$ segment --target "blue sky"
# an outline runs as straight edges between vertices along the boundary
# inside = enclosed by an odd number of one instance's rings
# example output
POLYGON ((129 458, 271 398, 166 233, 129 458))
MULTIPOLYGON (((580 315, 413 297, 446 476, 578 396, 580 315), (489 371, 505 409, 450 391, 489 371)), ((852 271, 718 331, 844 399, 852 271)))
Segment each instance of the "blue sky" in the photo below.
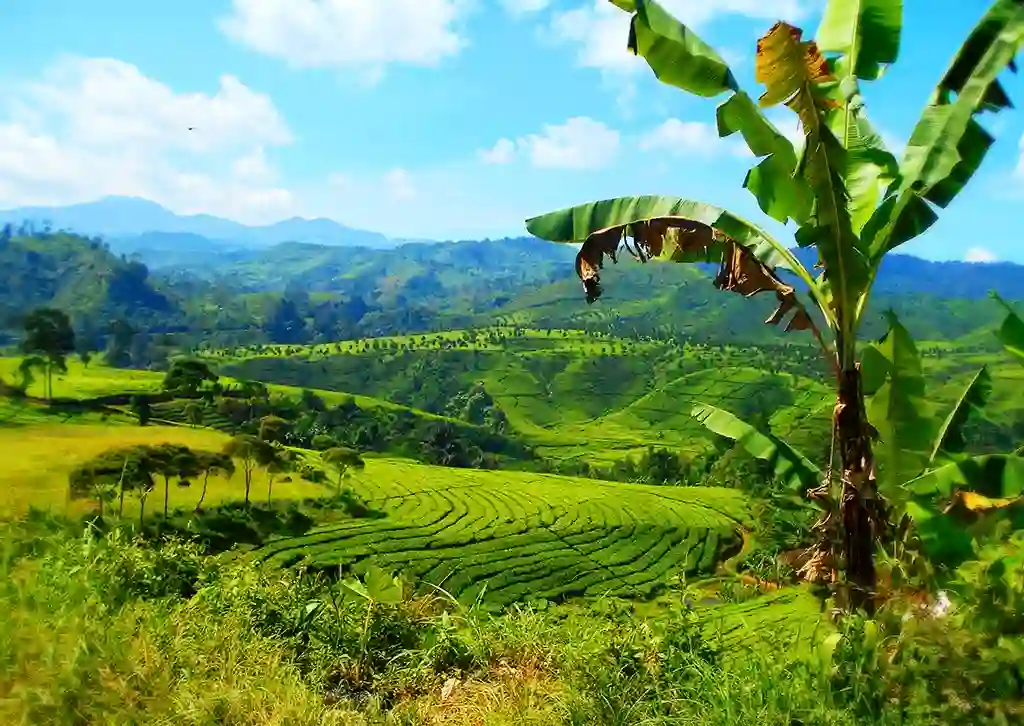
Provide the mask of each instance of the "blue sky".
MULTIPOLYGON (((629 17, 604 0, 181 0, 170 3, 113 0, 36 0, 4 4, 5 52, 0 68, 0 207, 76 203, 114 194, 145 196, 179 213, 205 212, 256 224, 293 216, 321 216, 399 237, 449 239, 522 234, 524 217, 591 199, 641 193, 665 193, 704 199, 758 219, 756 203, 739 187, 750 162, 731 142, 716 139, 713 128, 716 100, 697 99, 658 84, 644 63, 625 53, 629 17)), ((1024 202, 1024 115, 1013 111, 987 123, 999 139, 972 188, 944 212, 937 227, 905 250, 932 259, 994 258, 1024 261, 1018 206, 1024 202)), ((865 88, 872 121, 895 146, 907 137, 932 88, 968 30, 989 4, 983 0, 905 0, 905 27, 900 61, 882 80, 865 88)), ((663 0, 663 4, 724 53, 745 88, 757 94, 751 73, 755 40, 778 18, 815 31, 822 0, 663 0)), ((1024 101, 1024 82, 1011 75, 1006 82, 1017 101, 1024 101)), ((773 115, 785 129, 796 129, 786 109, 773 115)))

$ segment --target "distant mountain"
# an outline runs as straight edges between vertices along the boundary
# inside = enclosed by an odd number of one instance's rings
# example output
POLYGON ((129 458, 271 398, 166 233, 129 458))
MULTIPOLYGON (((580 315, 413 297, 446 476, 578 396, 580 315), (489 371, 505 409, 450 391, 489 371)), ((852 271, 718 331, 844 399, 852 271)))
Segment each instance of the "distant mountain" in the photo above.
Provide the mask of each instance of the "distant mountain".
MULTIPOLYGON (((991 262, 931 261, 904 254, 893 253, 885 257, 872 289, 872 294, 897 296, 926 295, 950 299, 976 299, 987 298, 993 290, 1007 299, 1024 299, 1024 265, 1008 262, 991 262)), ((813 250, 797 249, 794 253, 802 263, 809 267, 815 264, 817 257, 813 250)))
MULTIPOLYGON (((82 235, 103 237, 115 251, 128 253, 145 251, 153 240, 146 237, 147 233, 156 233, 199 236, 207 239, 210 243, 262 248, 285 242, 301 242, 332 246, 382 248, 392 247, 396 244, 380 233, 350 228, 329 219, 305 219, 296 217, 265 226, 249 226, 230 220, 208 215, 177 215, 158 204, 141 198, 111 196, 92 202, 62 207, 24 207, 0 212, 0 224, 18 225, 25 221, 32 221, 38 229, 47 223, 55 230, 66 230, 82 235)), ((182 245, 197 241, 181 238, 182 245)), ((164 238, 164 247, 173 240, 164 238)))

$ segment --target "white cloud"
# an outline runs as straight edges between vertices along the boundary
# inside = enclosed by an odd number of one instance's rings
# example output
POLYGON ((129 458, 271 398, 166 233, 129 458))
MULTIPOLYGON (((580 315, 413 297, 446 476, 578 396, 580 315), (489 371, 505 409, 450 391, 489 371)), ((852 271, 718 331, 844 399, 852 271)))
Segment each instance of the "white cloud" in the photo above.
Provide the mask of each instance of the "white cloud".
POLYGON ((432 67, 445 58, 457 54, 467 44, 458 27, 461 18, 472 6, 472 0, 232 0, 231 13, 220 21, 221 30, 233 40, 266 55, 282 59, 294 67, 311 68, 335 68, 352 67, 372 70, 371 78, 378 77, 384 66, 391 62, 432 67))
POLYGON ((990 251, 981 247, 972 247, 967 250, 964 257, 964 262, 981 263, 988 263, 997 261, 998 257, 990 251))
POLYGON ((501 3, 509 14, 516 17, 539 12, 545 9, 551 4, 551 0, 501 0, 501 3))
POLYGON ((500 165, 510 163, 514 158, 516 151, 516 143, 506 138, 502 138, 490 149, 478 151, 478 156, 482 163, 500 165))
POLYGON ((715 127, 709 123, 685 121, 672 117, 642 136, 637 144, 642 151, 659 151, 678 156, 682 155, 707 157, 726 154, 736 156, 748 156, 749 152, 743 142, 729 138, 725 139, 720 138, 715 127))
POLYGON ((1024 135, 1023 133, 1018 143, 1019 153, 1018 161, 1015 170, 1015 175, 1019 178, 1024 179, 1024 135))
POLYGON ((383 178, 390 195, 397 201, 408 201, 414 199, 418 196, 418 192, 408 171, 400 168, 396 168, 386 173, 383 178))
POLYGON ((527 156, 534 167, 552 169, 574 169, 578 170, 603 168, 612 162, 618 153, 621 140, 620 133, 601 122, 587 117, 574 117, 559 125, 545 125, 540 134, 530 134, 512 141, 506 138, 500 139, 493 148, 478 152, 478 159, 489 164, 509 164, 518 153, 527 156))
POLYGON ((135 66, 113 59, 86 59, 67 57, 53 64, 40 79, 16 88, 0 113, 0 207, 71 204, 109 195, 130 195, 148 198, 180 213, 213 213, 237 219, 256 221, 285 214, 293 204, 290 192, 277 186, 265 150, 290 144, 293 135, 270 98, 251 89, 232 76, 222 76, 215 93, 179 93, 140 72, 135 66))
MULTIPOLYGON (((589 3, 555 15, 551 21, 550 32, 557 40, 577 47, 576 59, 578 66, 597 69, 615 75, 630 74, 647 67, 645 61, 629 53, 626 49, 630 16, 606 0, 590 0, 589 3)), ((661 0, 661 4, 679 20, 690 27, 697 29, 722 16, 736 15, 764 21, 775 21, 782 18, 793 21, 803 18, 811 7, 817 5, 817 0, 710 0, 661 0)))

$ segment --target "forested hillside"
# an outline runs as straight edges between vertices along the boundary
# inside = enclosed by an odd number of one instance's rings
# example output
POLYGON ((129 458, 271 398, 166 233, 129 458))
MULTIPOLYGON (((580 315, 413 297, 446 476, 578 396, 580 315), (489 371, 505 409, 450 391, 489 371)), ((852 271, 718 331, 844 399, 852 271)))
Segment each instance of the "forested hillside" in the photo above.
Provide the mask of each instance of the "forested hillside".
MULTIPOLYGON (((0 332, 10 343, 18 333, 19 317, 34 307, 50 303, 69 310, 91 344, 102 350, 113 321, 124 320, 141 336, 167 336, 164 345, 280 343, 295 344, 483 326, 498 322, 533 328, 580 329, 617 335, 675 336, 705 342, 768 343, 775 335, 760 323, 771 311, 770 301, 717 295, 709 270, 673 265, 639 264, 628 258, 606 269, 606 296, 588 306, 573 270, 574 248, 528 238, 405 245, 391 250, 284 243, 263 251, 238 246, 220 249, 197 236, 180 248, 166 248, 130 258, 113 254, 101 239, 23 229, 21 235, 8 230, 0 246, 0 332), (159 266, 170 257, 176 265, 159 266)), ((1001 310, 986 294, 993 288, 1009 299, 1024 297, 1019 266, 929 262, 897 255, 882 270, 864 332, 875 338, 885 330, 881 312, 892 308, 919 339, 954 340, 995 323, 1001 310)), ((147 366, 154 357, 139 353, 138 362, 147 366)))

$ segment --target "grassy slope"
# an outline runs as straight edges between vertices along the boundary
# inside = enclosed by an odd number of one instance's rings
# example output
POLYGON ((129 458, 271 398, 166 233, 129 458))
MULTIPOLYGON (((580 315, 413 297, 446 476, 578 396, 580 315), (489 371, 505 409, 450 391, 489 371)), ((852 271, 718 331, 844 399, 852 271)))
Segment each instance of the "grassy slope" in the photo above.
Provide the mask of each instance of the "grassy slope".
MULTIPOLYGON (((135 426, 106 423, 99 425, 77 421, 66 423, 29 423, 14 427, 0 427, 0 450, 5 451, 5 466, 0 469, 0 516, 23 514, 30 506, 74 513, 88 511, 93 505, 89 502, 69 502, 67 495, 68 474, 77 466, 105 449, 136 444, 177 443, 197 449, 220 450, 229 437, 214 430, 167 426, 135 426)), ((242 498, 244 490, 240 473, 232 479, 210 476, 206 502, 210 504, 242 498)), ((275 498, 303 498, 324 494, 325 488, 303 481, 281 482, 279 476, 273 491, 275 498)), ((200 497, 201 481, 188 488, 181 488, 171 482, 170 501, 172 507, 193 507, 200 497)), ((262 472, 256 471, 253 482, 254 499, 265 498, 266 479, 262 472)), ((157 490, 151 493, 146 509, 153 511, 162 504, 162 482, 157 482, 157 490)), ((139 511, 137 499, 131 498, 126 501, 126 513, 139 511)))
MULTIPOLYGON (((76 358, 68 357, 67 362, 68 374, 53 373, 53 396, 57 398, 80 399, 123 393, 151 393, 159 390, 163 375, 149 371, 118 369, 95 363, 85 366, 76 358)), ((22 359, 18 357, 0 357, 0 377, 10 382, 19 379, 18 368, 22 359)), ((28 395, 39 397, 43 396, 43 374, 38 372, 33 383, 27 390, 28 395)))
MULTIPOLYGON (((53 398, 80 400, 116 394, 155 393, 160 391, 164 376, 163 372, 114 368, 95 363, 85 366, 77 358, 67 358, 68 373, 64 374, 55 373, 53 379, 53 398)), ((387 400, 333 390, 311 389, 329 405, 334 405, 350 397, 362 408, 385 408, 393 410, 407 409, 420 416, 428 418, 445 418, 423 411, 414 410, 387 400)), ((0 377, 10 382, 18 380, 18 368, 22 359, 17 356, 0 357, 0 377)), ((292 396, 298 396, 302 390, 293 386, 270 383, 266 386, 270 393, 292 396)), ((32 385, 26 391, 30 396, 43 397, 42 375, 38 375, 32 385)), ((223 376, 220 381, 226 385, 240 383, 237 379, 223 376)), ((3 420, 0 412, 0 426, 3 420)))

